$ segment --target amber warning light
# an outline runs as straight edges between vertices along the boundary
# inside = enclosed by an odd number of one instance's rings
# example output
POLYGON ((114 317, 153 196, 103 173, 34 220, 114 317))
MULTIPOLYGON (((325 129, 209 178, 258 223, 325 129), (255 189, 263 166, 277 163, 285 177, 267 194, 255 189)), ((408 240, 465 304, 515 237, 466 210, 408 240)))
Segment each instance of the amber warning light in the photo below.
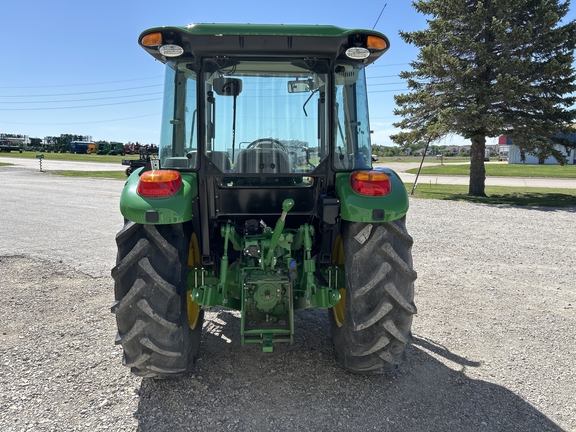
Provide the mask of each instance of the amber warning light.
POLYGON ((162 34, 159 32, 153 32, 155 33, 150 33, 142 37, 141 42, 142 45, 151 47, 154 46, 158 46, 162 44, 162 34))
POLYGON ((367 48, 377 50, 382 50, 387 48, 387 41, 382 38, 375 36, 369 35, 367 38, 367 48))

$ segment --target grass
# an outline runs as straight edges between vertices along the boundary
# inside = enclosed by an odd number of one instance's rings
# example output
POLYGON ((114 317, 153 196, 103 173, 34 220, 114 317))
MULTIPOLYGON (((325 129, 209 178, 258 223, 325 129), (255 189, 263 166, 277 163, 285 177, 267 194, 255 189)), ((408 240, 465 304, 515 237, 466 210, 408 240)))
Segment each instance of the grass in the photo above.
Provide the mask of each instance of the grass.
MULTIPOLYGON (((499 177, 517 177, 524 178, 529 177, 552 178, 576 178, 576 165, 533 165, 511 164, 495 164, 485 163, 486 176, 499 177)), ((470 168, 468 164, 462 165, 440 165, 436 166, 422 167, 420 174, 425 175, 459 175, 468 176, 470 168)), ((418 168, 406 170, 407 173, 417 174, 418 168)))
MULTIPOLYGON (((395 156, 391 157, 379 157, 378 162, 373 162, 376 163, 396 162, 405 163, 421 163, 422 157, 420 156, 395 156)), ((448 157, 444 158, 444 163, 456 163, 469 162, 470 158, 455 156, 457 157, 448 157)), ((427 156, 423 162, 429 162, 440 163, 440 160, 435 157, 437 156, 427 156)))
POLYGON ((14 164, 0 162, 0 166, 10 166, 14 164))
MULTIPOLYGON (((576 207, 576 190, 571 189, 551 188, 535 188, 515 187, 493 186, 486 186, 485 191, 488 197, 476 197, 468 195, 468 185, 451 185, 431 184, 433 185, 420 184, 413 195, 414 198, 418 198, 461 201, 497 205, 523 206, 544 207, 576 207)), ((410 195, 413 186, 412 182, 404 184, 410 195)))
POLYGON ((54 153, 38 152, 24 151, 23 153, 13 152, 8 153, 4 152, 0 153, 0 156, 5 157, 9 157, 21 159, 35 159, 37 154, 42 153, 44 156, 44 160, 60 160, 69 161, 88 162, 121 163, 122 159, 138 159, 140 155, 125 155, 127 156, 114 155, 78 154, 62 153, 54 153))
POLYGON ((63 176, 70 177, 95 178, 102 178, 113 179, 126 180, 127 177, 124 171, 86 171, 64 170, 56 170, 54 171, 50 171, 50 173, 63 176))

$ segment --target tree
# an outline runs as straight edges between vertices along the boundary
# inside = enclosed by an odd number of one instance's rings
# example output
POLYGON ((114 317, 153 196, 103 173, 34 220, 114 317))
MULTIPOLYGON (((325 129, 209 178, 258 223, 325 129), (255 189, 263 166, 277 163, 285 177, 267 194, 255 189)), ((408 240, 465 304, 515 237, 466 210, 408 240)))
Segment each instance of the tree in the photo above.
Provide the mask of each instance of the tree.
POLYGON ((450 134, 457 134, 471 140, 469 195, 484 196, 485 177, 484 158, 486 137, 506 135, 522 148, 528 149, 537 141, 542 146, 554 147, 552 137, 560 132, 569 134, 576 115, 574 107, 575 73, 572 65, 576 43, 576 21, 560 24, 569 9, 569 0, 562 3, 556 0, 414 0, 413 6, 418 12, 431 16, 428 29, 411 32, 399 32, 402 39, 420 49, 417 60, 411 63, 412 70, 401 72, 400 77, 406 80, 411 93, 397 95, 395 114, 404 118, 394 125, 404 131, 390 138, 400 145, 420 139, 436 140, 450 134))

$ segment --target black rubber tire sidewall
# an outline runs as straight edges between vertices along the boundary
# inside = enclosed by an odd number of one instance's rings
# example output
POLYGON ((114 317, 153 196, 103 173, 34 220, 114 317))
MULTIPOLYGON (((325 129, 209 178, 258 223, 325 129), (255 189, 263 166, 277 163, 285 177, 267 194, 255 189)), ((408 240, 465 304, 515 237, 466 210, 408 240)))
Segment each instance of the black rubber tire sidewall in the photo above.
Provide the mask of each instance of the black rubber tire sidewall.
POLYGON ((194 331, 189 327, 187 312, 187 269, 188 249, 191 233, 191 224, 157 225, 143 225, 128 221, 116 237, 118 247, 117 264, 111 272, 115 282, 115 303, 112 310, 116 315, 118 330, 117 343, 122 345, 124 352, 123 363, 131 368, 132 373, 140 376, 152 378, 168 378, 182 375, 192 368, 200 343, 203 318, 202 311, 194 331))
POLYGON ((405 347, 412 339, 411 330, 412 318, 416 311, 414 303, 414 282, 416 274, 413 269, 411 252, 412 240, 405 229, 405 218, 387 223, 374 224, 355 222, 342 222, 342 239, 344 251, 346 279, 346 304, 344 322, 340 328, 336 322, 333 309, 329 309, 329 318, 336 357, 343 368, 355 373, 369 374, 384 373, 393 370, 404 358, 405 347))

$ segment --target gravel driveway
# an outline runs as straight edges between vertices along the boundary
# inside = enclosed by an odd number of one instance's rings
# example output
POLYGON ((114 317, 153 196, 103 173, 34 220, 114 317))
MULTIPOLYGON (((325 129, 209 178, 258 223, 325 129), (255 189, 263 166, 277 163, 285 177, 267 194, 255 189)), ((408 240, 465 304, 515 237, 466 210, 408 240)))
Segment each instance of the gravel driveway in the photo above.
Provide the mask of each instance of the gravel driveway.
POLYGON ((213 430, 268 431, 576 431, 575 315, 576 289, 576 209, 528 209, 431 200, 412 200, 407 227, 414 238, 414 266, 419 275, 416 287, 417 314, 413 323, 414 344, 407 350, 408 358, 393 375, 356 376, 339 369, 333 355, 326 311, 306 310, 296 312, 295 344, 275 345, 274 353, 264 354, 258 345, 240 346, 239 315, 222 309, 208 313, 199 360, 192 375, 176 381, 153 381, 133 377, 121 363, 121 348, 114 345, 116 326, 110 310, 114 288, 109 273, 115 258, 114 236, 122 224, 117 201, 123 182, 108 180, 68 179, 24 169, 0 167, 2 230, 0 248, 0 431, 140 430, 145 431, 213 430))

